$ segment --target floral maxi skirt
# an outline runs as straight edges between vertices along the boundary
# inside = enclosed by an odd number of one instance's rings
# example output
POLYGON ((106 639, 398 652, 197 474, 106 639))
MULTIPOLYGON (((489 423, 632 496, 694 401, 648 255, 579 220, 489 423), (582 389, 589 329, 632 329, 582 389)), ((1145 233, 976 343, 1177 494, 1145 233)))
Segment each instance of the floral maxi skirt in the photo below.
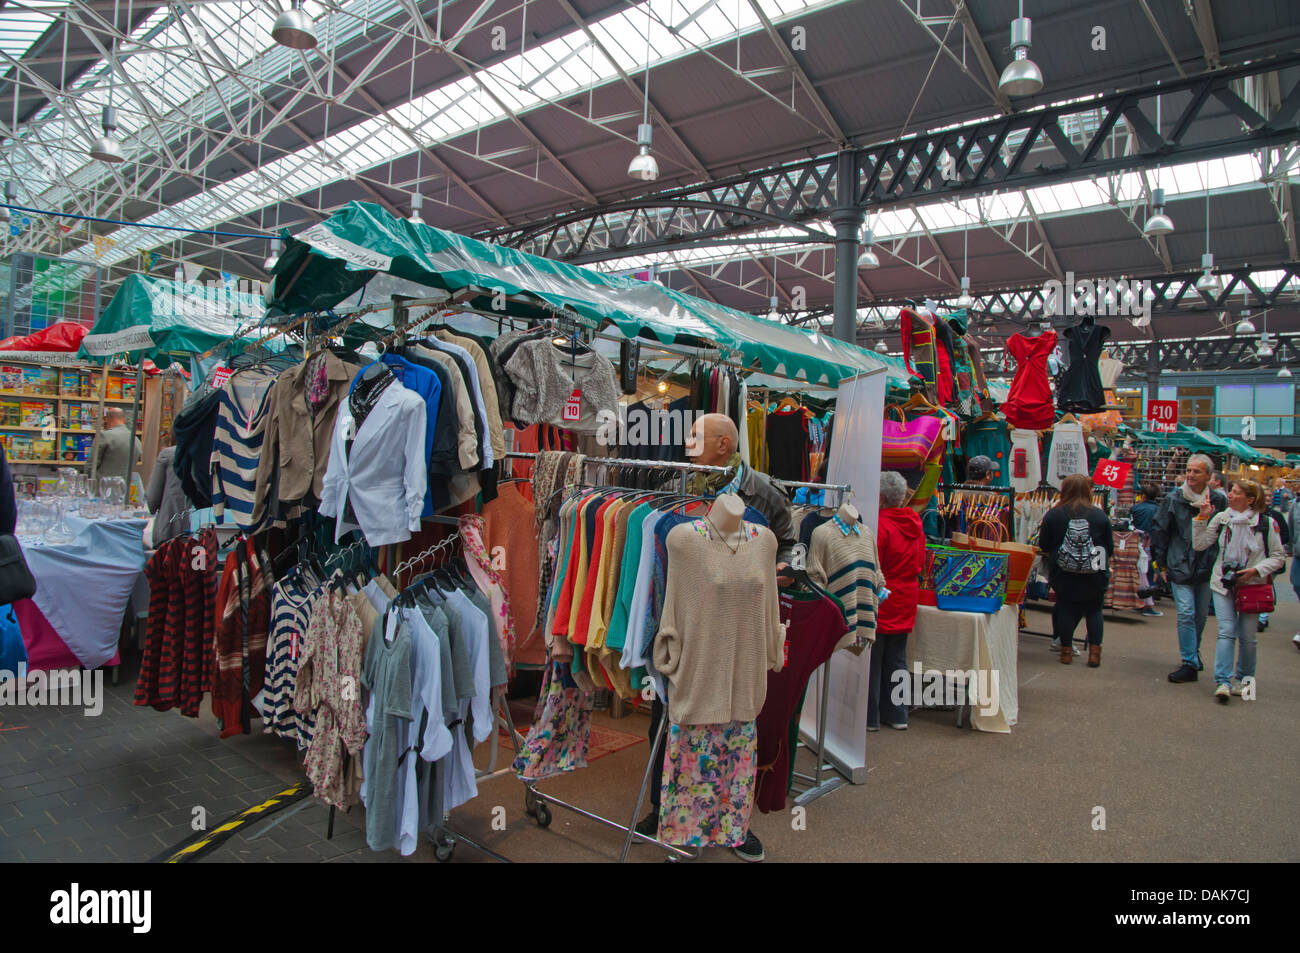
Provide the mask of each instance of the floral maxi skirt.
POLYGON ((682 846, 739 846, 746 841, 756 788, 757 724, 753 720, 691 726, 669 723, 660 803, 659 838, 665 843, 682 846))

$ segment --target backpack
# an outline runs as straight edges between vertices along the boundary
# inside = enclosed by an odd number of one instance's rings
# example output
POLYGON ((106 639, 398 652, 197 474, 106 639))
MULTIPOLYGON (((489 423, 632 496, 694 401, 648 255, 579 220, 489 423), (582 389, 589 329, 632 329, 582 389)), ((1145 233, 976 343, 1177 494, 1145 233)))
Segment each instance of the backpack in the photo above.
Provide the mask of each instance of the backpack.
POLYGON ((1291 540, 1290 530, 1287 521, 1280 511, 1270 507, 1261 515, 1259 528, 1264 537, 1266 551, 1267 549, 1267 523, 1269 518, 1275 521, 1278 527, 1281 542, 1284 547, 1289 547, 1291 540))
POLYGON ((1056 553, 1055 564, 1062 571, 1074 573, 1092 573, 1097 571, 1093 563, 1093 555, 1094 545, 1091 537, 1090 526, 1087 518, 1070 518, 1065 535, 1056 553))

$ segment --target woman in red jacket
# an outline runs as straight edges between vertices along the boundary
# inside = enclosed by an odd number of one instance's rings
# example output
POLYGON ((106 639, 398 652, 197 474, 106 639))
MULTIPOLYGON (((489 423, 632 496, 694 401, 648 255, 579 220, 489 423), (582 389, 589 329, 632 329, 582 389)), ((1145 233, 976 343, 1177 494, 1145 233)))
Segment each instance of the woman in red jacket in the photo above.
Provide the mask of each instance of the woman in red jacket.
POLYGON ((895 701, 895 687, 907 683, 906 656, 907 638, 915 623, 920 575, 924 566, 925 540, 919 516, 905 504, 910 494, 906 481, 898 472, 887 471, 881 474, 879 524, 876 538, 878 562, 889 595, 878 607, 876 619, 876 639, 871 652, 867 727, 869 731, 879 730, 881 719, 893 729, 907 729, 908 711, 904 696, 895 701))

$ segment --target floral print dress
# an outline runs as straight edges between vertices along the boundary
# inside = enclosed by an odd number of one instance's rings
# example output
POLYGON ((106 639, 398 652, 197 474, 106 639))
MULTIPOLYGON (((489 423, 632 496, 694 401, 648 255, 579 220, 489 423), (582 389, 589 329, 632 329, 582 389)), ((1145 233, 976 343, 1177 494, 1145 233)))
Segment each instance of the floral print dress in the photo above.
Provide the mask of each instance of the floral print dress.
POLYGON ((755 797, 757 737, 756 722, 751 720, 692 726, 669 723, 660 803, 659 837, 664 843, 682 846, 741 846, 746 840, 755 797))

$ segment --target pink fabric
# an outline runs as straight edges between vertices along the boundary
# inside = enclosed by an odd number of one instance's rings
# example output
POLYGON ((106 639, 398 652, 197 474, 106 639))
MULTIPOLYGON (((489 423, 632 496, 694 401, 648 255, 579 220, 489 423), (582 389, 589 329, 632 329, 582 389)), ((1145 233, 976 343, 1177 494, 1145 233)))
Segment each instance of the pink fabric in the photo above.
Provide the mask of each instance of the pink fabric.
POLYGON ((515 635, 508 598, 499 574, 492 568, 491 560, 483 541, 484 520, 479 515, 465 515, 460 518, 460 534, 467 558, 466 563, 474 582, 489 598, 494 617, 493 624, 507 664, 508 673, 513 674, 514 666, 515 635))
MULTIPOLYGON (((14 604, 15 616, 18 621, 28 656, 28 671, 80 668, 83 664, 71 651, 40 610, 30 599, 24 599, 14 604)), ((117 666, 121 660, 119 651, 105 666, 117 666)))

